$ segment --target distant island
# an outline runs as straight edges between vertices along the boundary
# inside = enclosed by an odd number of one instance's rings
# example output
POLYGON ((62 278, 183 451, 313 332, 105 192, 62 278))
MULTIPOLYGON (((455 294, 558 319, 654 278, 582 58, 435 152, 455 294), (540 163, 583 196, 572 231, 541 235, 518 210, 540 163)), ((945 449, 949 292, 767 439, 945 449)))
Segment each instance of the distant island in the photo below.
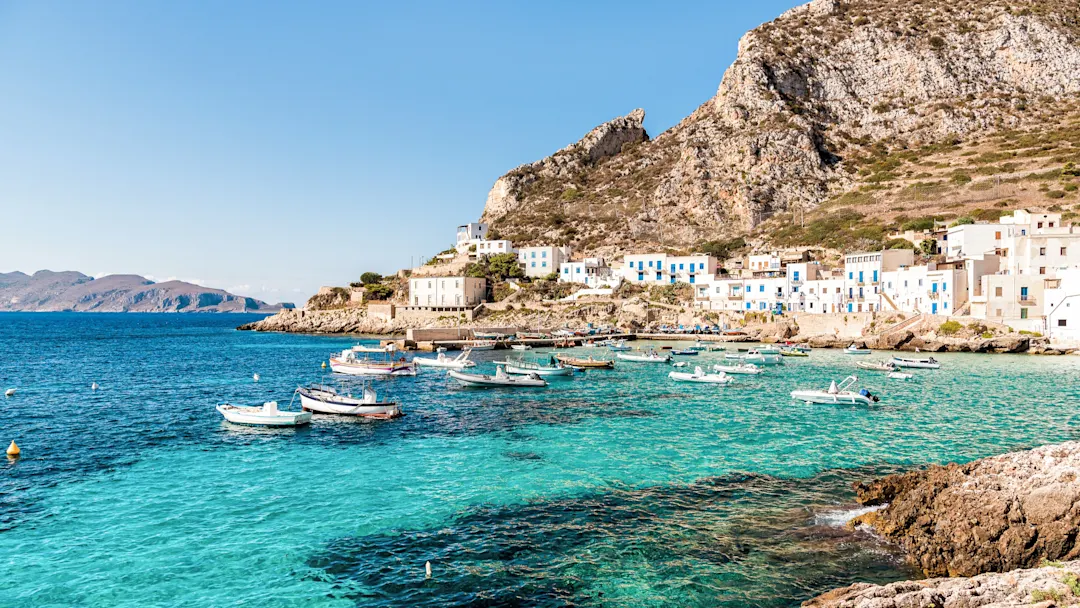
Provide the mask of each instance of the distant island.
POLYGON ((181 281, 167 281, 158 283, 138 275, 108 275, 97 279, 79 272, 71 271, 58 272, 42 270, 30 275, 20 272, 0 273, 0 311, 11 312, 258 312, 272 313, 294 306, 288 303, 272 304, 253 298, 235 295, 220 289, 209 288, 181 281))

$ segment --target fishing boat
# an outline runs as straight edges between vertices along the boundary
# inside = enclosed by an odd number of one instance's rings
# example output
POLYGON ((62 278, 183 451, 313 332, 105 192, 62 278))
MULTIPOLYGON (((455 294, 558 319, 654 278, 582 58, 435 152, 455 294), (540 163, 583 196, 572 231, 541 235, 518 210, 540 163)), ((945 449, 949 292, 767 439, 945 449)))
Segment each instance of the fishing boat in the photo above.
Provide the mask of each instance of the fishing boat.
POLYGON ((511 345, 511 350, 522 351, 529 350, 533 347, 527 344, 515 344, 511 345))
POLYGON ((811 346, 807 343, 794 344, 789 342, 787 345, 790 349, 796 350, 801 352, 808 353, 812 350, 811 346))
POLYGON ((378 401, 376 391, 368 386, 363 388, 362 397, 355 397, 350 394, 341 394, 335 388, 323 385, 314 384, 307 387, 298 388, 296 392, 300 397, 301 406, 304 411, 317 413, 378 419, 391 419, 403 415, 400 407, 395 401, 378 401))
POLYGON ((708 353, 709 352, 722 352, 726 350, 726 347, 718 345, 713 345, 711 344, 707 346, 708 353))
POLYGON ((782 348, 780 351, 780 355, 784 357, 809 357, 808 353, 792 348, 782 348))
POLYGON ((872 353, 871 349, 864 348, 860 348, 853 343, 844 349, 844 353, 850 355, 868 355, 872 353))
POLYGON ((614 361, 609 359, 596 359, 591 356, 584 358, 580 358, 562 354, 556 354, 552 357, 562 364, 575 368, 584 369, 610 369, 614 368, 614 361))
POLYGON ((388 356, 382 360, 360 358, 350 349, 341 352, 339 357, 330 357, 329 362, 331 370, 335 373, 349 375, 372 376, 393 376, 416 375, 416 366, 402 359, 395 360, 388 354, 393 351, 387 351, 388 356))
MULTIPOLYGON (((767 353, 763 353, 756 349, 752 349, 740 358, 745 362, 763 365, 782 365, 783 361, 782 357, 778 352, 775 354, 767 353)), ((727 354, 725 358, 730 357, 727 354)))
POLYGON ((689 349, 672 350, 672 355, 691 356, 697 356, 700 352, 691 348, 687 348, 689 349))
POLYGON ((656 363, 661 362, 665 363, 671 361, 671 354, 665 354, 662 355, 651 349, 642 354, 617 353, 616 357, 621 360, 633 362, 645 362, 656 363))
POLYGON ((857 392, 853 389, 859 378, 853 375, 847 377, 838 386, 835 381, 831 382, 829 388, 824 390, 804 389, 791 392, 791 397, 795 400, 810 403, 856 405, 870 405, 879 401, 878 397, 871 394, 867 389, 862 389, 857 392))
POLYGON ((441 352, 435 357, 431 358, 425 357, 414 357, 413 362, 418 365, 429 367, 445 368, 450 369, 463 369, 476 366, 475 362, 468 360, 472 350, 466 350, 455 357, 450 357, 441 352))
POLYGON ((497 343, 495 340, 471 340, 461 343, 462 348, 467 348, 476 351, 494 350, 497 343))
POLYGON ((781 349, 776 346, 761 346, 755 349, 759 354, 766 355, 781 355, 781 349))
POLYGON ((887 374, 887 378, 894 379, 907 380, 913 378, 913 374, 905 372, 898 371, 894 371, 887 374))
POLYGON ((719 365, 719 364, 712 366, 712 371, 721 372, 729 374, 750 375, 756 375, 764 373, 765 370, 753 364, 745 363, 734 365, 719 365))
POLYGON ((513 375, 527 375, 534 374, 541 377, 558 376, 569 376, 573 374, 574 370, 572 367, 566 366, 553 359, 552 365, 544 365, 536 362, 519 360, 520 361, 497 361, 496 364, 504 365, 507 373, 513 375))
POLYGON ((537 375, 533 374, 526 376, 512 376, 507 374, 503 366, 497 366, 495 375, 474 374, 453 370, 448 371, 447 375, 467 387, 520 387, 524 388, 545 387, 549 384, 537 375))
POLYGON ((872 363, 860 361, 856 363, 856 367, 866 370, 891 372, 896 370, 898 368, 890 361, 881 361, 872 363))
POLYGON ((614 341, 610 341, 608 345, 609 350, 616 352, 621 352, 630 351, 631 347, 627 344, 625 340, 618 340, 614 341))
POLYGON ((692 350, 700 352, 704 352, 708 349, 707 345, 703 341, 697 340, 693 346, 688 347, 688 350, 692 350))
POLYGON ((352 352, 365 353, 384 353, 388 352, 392 350, 385 346, 376 346, 356 345, 351 348, 352 352))
POLYGON ((668 375, 672 380, 683 382, 691 382, 717 384, 729 384, 734 382, 734 379, 723 372, 712 374, 707 374, 700 366, 695 368, 693 373, 671 371, 668 375))
POLYGON ((309 412, 288 412, 279 410, 277 401, 269 401, 260 406, 239 406, 226 403, 215 407, 224 417, 229 422, 243 425, 279 427, 304 425, 309 423, 313 414, 309 412))
POLYGON ((893 357, 890 362, 897 367, 906 368, 936 369, 940 369, 940 363, 932 357, 925 359, 912 359, 897 357, 893 357))

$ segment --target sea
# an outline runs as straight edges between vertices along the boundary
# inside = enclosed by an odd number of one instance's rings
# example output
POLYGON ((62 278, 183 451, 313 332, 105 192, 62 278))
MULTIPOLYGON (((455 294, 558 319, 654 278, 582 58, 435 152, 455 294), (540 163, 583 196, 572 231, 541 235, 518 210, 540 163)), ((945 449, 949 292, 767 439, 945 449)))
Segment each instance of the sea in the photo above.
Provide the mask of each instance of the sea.
MULTIPOLYGON (((389 422, 319 418, 299 429, 248 428, 228 424, 214 409, 221 402, 257 405, 268 400, 299 410, 293 391, 303 384, 333 380, 321 366, 332 352, 375 339, 241 332, 234 327, 258 318, 251 315, 0 313, 0 389, 17 388, 16 396, 0 399, 0 443, 18 442, 23 456, 0 461, 0 607, 280 606, 339 607, 513 606, 784 607, 854 582, 883 583, 917 576, 897 550, 869 533, 846 529, 845 522, 864 510, 854 503, 853 483, 933 463, 960 462, 1079 436, 1080 358, 1009 355, 940 354, 941 370, 915 370, 913 380, 891 380, 875 372, 860 372, 860 384, 882 398, 873 408, 793 403, 790 390, 824 386, 855 372, 854 360, 878 360, 823 349, 728 386, 675 383, 666 364, 621 363, 613 370, 592 370, 533 390, 462 389, 438 370, 373 382, 377 391, 402 403, 406 416, 389 422)), ((720 352, 685 358, 693 366, 721 362, 720 352)), ((482 371, 507 351, 474 353, 482 371)), ((536 348, 525 355, 541 360, 547 351, 536 348)))

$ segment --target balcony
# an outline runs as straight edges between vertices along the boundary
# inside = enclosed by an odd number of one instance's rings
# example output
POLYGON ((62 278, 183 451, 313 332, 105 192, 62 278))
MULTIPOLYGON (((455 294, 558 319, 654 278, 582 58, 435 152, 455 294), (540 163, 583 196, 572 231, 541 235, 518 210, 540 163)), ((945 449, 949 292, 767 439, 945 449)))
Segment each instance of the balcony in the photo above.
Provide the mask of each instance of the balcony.
POLYGON ((1036 306, 1036 299, 1030 296, 1018 296, 1017 301, 1020 304, 1024 306, 1036 306))
POLYGON ((744 298, 744 294, 740 292, 741 293, 732 293, 728 294, 728 299, 731 300, 743 300, 744 298))

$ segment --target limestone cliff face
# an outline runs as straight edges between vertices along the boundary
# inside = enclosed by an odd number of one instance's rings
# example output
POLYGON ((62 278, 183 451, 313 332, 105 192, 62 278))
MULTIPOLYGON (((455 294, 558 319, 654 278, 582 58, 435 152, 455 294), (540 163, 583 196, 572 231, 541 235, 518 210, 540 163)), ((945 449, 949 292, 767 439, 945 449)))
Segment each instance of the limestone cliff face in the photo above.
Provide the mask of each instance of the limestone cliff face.
POLYGON ((963 3, 925 0, 909 11, 884 0, 814 0, 743 36, 736 61, 725 73, 715 97, 673 128, 648 142, 640 125, 641 111, 601 126, 581 141, 546 159, 516 169, 495 182, 483 214, 503 235, 523 242, 550 240, 573 243, 586 250, 637 243, 688 246, 699 240, 744 232, 777 212, 810 209, 859 178, 848 160, 879 146, 895 148, 977 137, 999 130, 1027 126, 1040 119, 1032 109, 1049 107, 1080 94, 1080 10, 1075 2, 975 0, 963 3))

